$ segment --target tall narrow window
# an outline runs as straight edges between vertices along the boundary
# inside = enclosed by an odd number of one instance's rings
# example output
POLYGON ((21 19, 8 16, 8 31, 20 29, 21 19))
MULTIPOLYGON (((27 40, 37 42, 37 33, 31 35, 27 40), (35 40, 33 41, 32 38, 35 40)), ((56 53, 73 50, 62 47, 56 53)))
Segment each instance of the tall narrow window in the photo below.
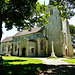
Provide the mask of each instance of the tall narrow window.
POLYGON ((53 15, 53 11, 54 10, 50 9, 50 15, 53 15))
POLYGON ((43 41, 42 39, 40 43, 41 49, 42 51, 43 49, 43 41))
POLYGON ((10 45, 8 45, 8 53, 10 50, 10 45))
POLYGON ((31 52, 34 53, 34 48, 31 48, 31 52))
POLYGON ((17 44, 15 44, 15 53, 17 49, 17 44))
POLYGON ((4 45, 2 45, 2 53, 4 50, 4 45))

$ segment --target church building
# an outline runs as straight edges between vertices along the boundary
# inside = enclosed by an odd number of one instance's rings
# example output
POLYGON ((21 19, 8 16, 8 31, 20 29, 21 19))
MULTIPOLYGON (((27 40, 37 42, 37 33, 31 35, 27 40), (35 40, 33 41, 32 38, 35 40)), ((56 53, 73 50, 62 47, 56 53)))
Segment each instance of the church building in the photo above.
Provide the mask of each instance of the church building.
POLYGON ((59 10, 57 10, 57 8, 52 6, 48 6, 48 11, 46 11, 50 13, 50 17, 48 18, 49 24, 46 25, 46 26, 34 28, 30 31, 26 30, 20 31, 13 36, 7 37, 1 42, 1 49, 0 53, 6 54, 10 54, 16 56, 21 56, 26 57, 24 56, 33 57, 37 57, 46 56, 50 56, 52 51, 52 42, 53 40, 53 44, 55 55, 58 56, 64 57, 67 56, 73 56, 73 49, 71 41, 71 36, 69 30, 69 24, 67 20, 66 19, 64 20, 63 21, 59 15, 59 10))

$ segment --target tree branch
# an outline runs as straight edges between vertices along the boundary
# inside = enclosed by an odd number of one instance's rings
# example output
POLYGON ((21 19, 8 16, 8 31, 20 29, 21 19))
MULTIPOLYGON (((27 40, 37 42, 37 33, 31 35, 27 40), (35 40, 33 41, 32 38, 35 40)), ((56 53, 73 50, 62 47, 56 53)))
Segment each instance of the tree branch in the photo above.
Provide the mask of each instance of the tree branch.
POLYGON ((5 11, 1 16, 1 17, 3 21, 6 17, 6 14, 11 10, 12 6, 9 6, 11 7, 6 10, 5 11))

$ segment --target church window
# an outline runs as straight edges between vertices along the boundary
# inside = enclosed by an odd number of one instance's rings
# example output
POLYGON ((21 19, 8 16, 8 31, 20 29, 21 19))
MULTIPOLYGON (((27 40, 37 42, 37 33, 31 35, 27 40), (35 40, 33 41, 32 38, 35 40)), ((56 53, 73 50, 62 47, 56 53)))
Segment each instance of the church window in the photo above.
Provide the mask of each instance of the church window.
POLYGON ((40 47, 41 45, 41 50, 43 50, 43 40, 41 40, 40 47))
POLYGON ((34 53, 34 48, 31 48, 31 52, 34 53))
POLYGON ((4 51, 4 45, 2 45, 2 51, 4 51))
POLYGON ((17 44, 15 44, 15 53, 17 49, 17 44))
POLYGON ((53 11, 54 10, 50 9, 50 15, 53 15, 53 11))
POLYGON ((10 50, 10 45, 8 45, 8 53, 10 50))

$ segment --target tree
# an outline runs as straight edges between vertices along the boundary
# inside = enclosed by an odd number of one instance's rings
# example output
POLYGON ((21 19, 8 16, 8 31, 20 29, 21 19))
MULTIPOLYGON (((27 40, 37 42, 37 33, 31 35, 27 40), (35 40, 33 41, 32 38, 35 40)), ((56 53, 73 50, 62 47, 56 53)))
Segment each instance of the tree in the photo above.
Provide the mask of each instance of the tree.
POLYGON ((75 26, 73 25, 69 25, 70 31, 71 34, 75 34, 75 26))
POLYGON ((13 24, 18 30, 23 29, 27 29, 31 30, 31 27, 35 27, 33 26, 37 23, 39 27, 39 23, 41 25, 47 24, 45 23, 48 23, 47 19, 45 18, 49 17, 48 13, 44 12, 47 10, 46 5, 40 5, 40 3, 35 3, 38 1, 36 0, 0 0, 0 39, 1 41, 2 31, 2 23, 5 22, 5 26, 7 29, 8 30, 12 29, 13 28, 13 24))
MULTIPOLYGON (((5 22, 5 26, 7 29, 8 30, 13 28, 13 24, 18 30, 23 29, 27 29, 31 30, 31 27, 34 27, 35 25, 42 26, 47 24, 48 22, 46 18, 49 17, 49 13, 46 13, 47 8, 46 5, 40 5, 40 3, 37 3, 36 4, 37 0, 0 0, 0 39, 1 41, 2 31, 2 23, 5 22)), ((50 0, 49 4, 54 6, 58 6, 57 7, 60 12, 60 16, 64 18, 70 18, 75 15, 75 12, 74 14, 73 10, 75 7, 75 1, 73 0, 50 0)))
POLYGON ((65 18, 69 19, 73 16, 75 15, 74 8, 75 10, 75 0, 49 0, 49 4, 55 6, 57 6, 57 8, 60 12, 59 16, 60 15, 63 19, 65 18))

